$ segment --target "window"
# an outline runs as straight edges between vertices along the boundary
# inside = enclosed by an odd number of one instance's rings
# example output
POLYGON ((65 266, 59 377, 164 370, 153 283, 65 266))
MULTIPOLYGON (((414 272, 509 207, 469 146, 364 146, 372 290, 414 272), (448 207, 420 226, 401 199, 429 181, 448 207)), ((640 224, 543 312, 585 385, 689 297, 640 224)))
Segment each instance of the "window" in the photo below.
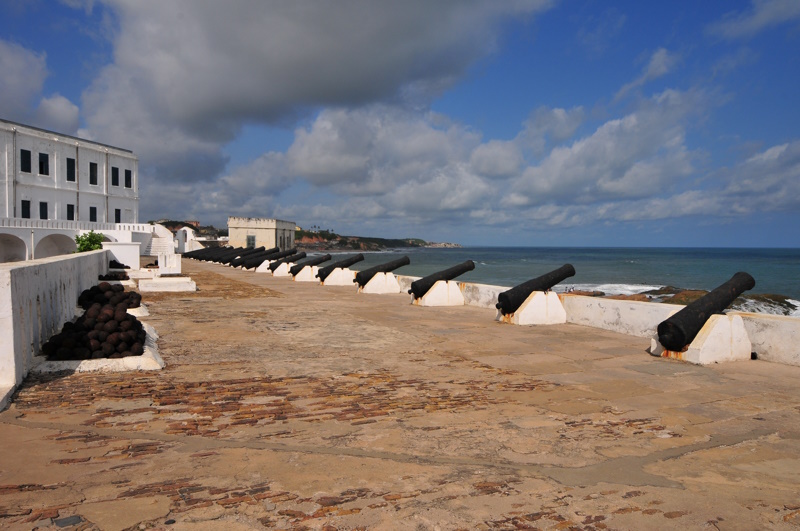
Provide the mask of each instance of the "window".
POLYGON ((49 175, 49 155, 46 153, 39 153, 39 175, 49 175))
POLYGON ((132 188, 132 174, 131 170, 126 169, 125 172, 124 179, 125 177, 125 185, 124 183, 125 188, 132 188))
POLYGON ((121 223, 121 209, 115 209, 114 213, 115 219, 115 223, 121 223))
POLYGON ((255 248, 255 236, 253 235, 247 235, 246 238, 246 247, 249 248, 255 248))
POLYGON ((76 182, 76 176, 75 171, 76 167, 76 163, 75 159, 71 158, 67 158, 66 161, 67 164, 66 169, 67 174, 66 175, 66 180, 72 182, 76 182))
POLYGON ((116 167, 112 167, 111 182, 112 186, 119 186, 119 169, 116 167))
POLYGON ((20 149, 20 172, 31 173, 31 150, 20 149))
POLYGON ((40 209, 39 215, 40 219, 45 220, 49 219, 48 218, 48 206, 47 202, 40 202, 39 205, 39 211, 40 209))
POLYGON ((31 218, 30 217, 30 201, 28 200, 22 200, 21 203, 21 217, 27 219, 31 218))
POLYGON ((67 210, 66 214, 67 220, 75 220, 75 205, 71 204, 67 204, 67 210))
POLYGON ((89 164, 89 185, 98 185, 97 170, 98 168, 97 163, 91 162, 89 164))
POLYGON ((89 212, 90 222, 96 222, 97 220, 97 208, 95 207, 90 207, 89 212))

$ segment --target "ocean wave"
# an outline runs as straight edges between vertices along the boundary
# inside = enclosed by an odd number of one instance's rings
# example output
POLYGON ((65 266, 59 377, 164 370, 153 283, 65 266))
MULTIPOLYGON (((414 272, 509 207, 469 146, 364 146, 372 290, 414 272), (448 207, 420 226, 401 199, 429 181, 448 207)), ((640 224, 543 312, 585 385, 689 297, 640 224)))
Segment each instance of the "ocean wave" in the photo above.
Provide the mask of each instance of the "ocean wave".
POLYGON ((606 283, 604 284, 559 284, 555 289, 559 292, 564 292, 573 290, 578 291, 600 291, 608 295, 631 295, 653 290, 658 290, 663 286, 634 284, 626 284, 606 283))

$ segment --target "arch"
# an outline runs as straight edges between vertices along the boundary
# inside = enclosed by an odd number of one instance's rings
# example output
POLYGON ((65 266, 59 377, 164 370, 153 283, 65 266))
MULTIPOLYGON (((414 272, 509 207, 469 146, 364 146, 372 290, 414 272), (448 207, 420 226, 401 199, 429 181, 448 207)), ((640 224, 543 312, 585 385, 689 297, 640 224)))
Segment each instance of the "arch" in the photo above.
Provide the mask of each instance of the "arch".
POLYGON ((26 243, 18 237, 10 234, 0 234, 0 263, 22 261, 26 260, 28 252, 26 243))
POLYGON ((95 231, 99 234, 101 234, 103 243, 104 242, 118 242, 117 238, 106 233, 98 231, 95 231))
POLYGON ((73 253, 77 247, 74 239, 62 234, 51 234, 41 239, 35 248, 34 257, 37 259, 73 253))

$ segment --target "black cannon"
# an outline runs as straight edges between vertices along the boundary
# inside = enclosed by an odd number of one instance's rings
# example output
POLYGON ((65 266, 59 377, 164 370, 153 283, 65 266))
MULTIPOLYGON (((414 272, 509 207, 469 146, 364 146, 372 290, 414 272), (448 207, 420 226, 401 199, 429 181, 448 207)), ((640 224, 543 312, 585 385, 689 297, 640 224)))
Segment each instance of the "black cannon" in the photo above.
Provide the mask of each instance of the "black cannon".
POLYGON ((201 254, 196 257, 198 260, 207 261, 211 259, 216 256, 229 252, 235 249, 234 247, 226 246, 222 247, 207 249, 201 254))
POLYGON ((275 253, 280 252, 278 247, 273 248, 241 255, 234 259, 229 262, 230 267, 238 267, 243 265, 247 261, 252 258, 261 257, 265 257, 275 253))
POLYGON ((406 265, 410 265, 410 260, 408 256, 402 256, 404 257, 366 269, 357 273, 353 281, 359 285, 359 287, 363 287, 378 273, 387 273, 406 265))
POLYGON ((473 261, 468 260, 462 263, 445 270, 437 272, 422 278, 416 281, 412 282, 411 287, 408 291, 409 294, 413 294, 414 298, 418 299, 427 293, 436 282, 441 280, 448 281, 453 279, 465 273, 474 269, 475 265, 473 261))
POLYGON ((314 266, 329 260, 331 259, 330 253, 325 255, 309 259, 298 263, 290 268, 290 275, 295 276, 301 272, 305 267, 310 266, 314 266))
POLYGON ((218 262, 225 264, 230 264, 234 260, 238 258, 243 257, 257 253, 264 252, 265 248, 263 246, 256 248, 247 248, 241 251, 229 254, 224 256, 225 257, 218 258, 218 262))
POLYGON ((363 254, 358 254, 354 256, 347 259, 341 260, 319 269, 317 276, 322 282, 337 268, 346 268, 356 263, 364 260, 363 254))
POLYGON ((525 282, 499 294, 496 308, 500 310, 503 315, 514 314, 533 291, 547 291, 557 284, 567 278, 575 275, 575 268, 570 264, 565 264, 559 268, 543 275, 525 282))
POLYGON ((737 272, 733 277, 704 296, 693 302, 658 325, 657 330, 659 341, 664 348, 673 351, 682 351, 685 346, 692 342, 702 327, 711 316, 716 313, 722 313, 740 294, 755 287, 755 281, 752 276, 745 272, 737 272))
POLYGON ((277 260, 296 253, 296 249, 293 248, 288 250, 265 254, 261 254, 249 257, 243 262, 242 267, 248 269, 254 268, 260 266, 265 260, 277 260))
POLYGON ((272 260, 269 265, 269 269, 273 272, 281 265, 284 263, 292 263, 306 257, 306 252, 300 252, 285 257, 278 260, 272 260))

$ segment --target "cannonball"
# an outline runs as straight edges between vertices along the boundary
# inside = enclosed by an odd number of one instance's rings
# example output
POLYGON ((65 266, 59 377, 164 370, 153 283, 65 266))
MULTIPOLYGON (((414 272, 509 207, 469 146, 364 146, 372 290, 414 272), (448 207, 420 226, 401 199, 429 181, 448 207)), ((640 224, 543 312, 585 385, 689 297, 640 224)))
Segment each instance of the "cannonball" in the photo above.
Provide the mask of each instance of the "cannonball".
POLYGON ((121 355, 123 358, 126 357, 133 356, 133 353, 130 351, 125 351, 121 353, 121 355))
POLYGON ((94 330, 98 331, 102 331, 105 323, 98 320, 94 327, 94 330))
POLYGON ((115 296, 115 295, 114 291, 109 289, 109 290, 104 291, 103 294, 106 299, 110 299, 115 296))
POLYGON ((101 306, 100 305, 95 303, 87 310, 86 311, 85 316, 88 318, 96 319, 99 315, 101 306))
POLYGON ((103 350, 98 350, 91 353, 91 359, 100 359, 105 358, 106 355, 101 351, 103 350))
POLYGON ((142 355, 144 351, 142 343, 138 342, 131 344, 130 350, 133 355, 142 355))
POLYGON ((104 292, 112 289, 112 285, 110 283, 106 282, 102 282, 97 285, 98 289, 104 292))
POLYGON ((107 332, 103 331, 99 331, 97 337, 98 341, 100 341, 102 343, 106 341, 108 337, 109 334, 107 332))
POLYGON ((116 310, 114 316, 114 320, 119 324, 124 321, 126 321, 127 312, 126 311, 122 311, 116 310))
POLYGON ((87 330, 93 330, 95 325, 97 324, 97 322, 95 318, 87 317, 83 320, 83 327, 87 330))
POLYGON ((106 332, 111 333, 115 332, 118 328, 119 324, 117 321, 112 319, 112 320, 107 321, 104 325, 103 330, 106 332))
POLYGON ((132 329, 134 325, 132 321, 126 319, 126 320, 120 322, 119 325, 119 329, 124 332, 126 332, 132 329))
POLYGON ((101 342, 96 339, 90 339, 88 345, 90 350, 94 352, 100 350, 101 346, 101 342))
POLYGON ((59 348, 58 348, 55 354, 55 358, 58 359, 68 359, 70 356, 72 351, 69 348, 61 347, 59 348))
POLYGON ((72 355, 74 359, 89 359, 91 356, 91 351, 84 347, 78 347, 73 350, 72 355))
POLYGON ((108 335, 105 342, 110 344, 115 347, 120 342, 122 338, 121 338, 119 333, 115 332, 108 335))
POLYGON ((108 358, 113 359, 119 359, 123 357, 121 353, 116 352, 108 356, 108 358))
POLYGON ((62 332, 68 332, 72 330, 75 326, 76 325, 72 322, 68 321, 62 326, 62 332))
POLYGON ((112 290, 116 292, 123 292, 125 288, 124 287, 123 285, 119 284, 112 286, 112 290))
POLYGON ((50 340, 42 345, 41 350, 41 354, 48 357, 52 356, 58 350, 58 346, 50 340))
POLYGON ((124 341, 122 341, 117 345, 115 350, 118 352, 123 352, 128 350, 129 348, 129 344, 124 341))
POLYGON ((68 349, 72 349, 76 347, 78 343, 75 337, 71 335, 67 336, 62 342, 62 346, 68 349))
POLYGON ((94 295, 93 294, 92 300, 96 303, 103 304, 106 302, 106 298, 102 293, 98 293, 94 295))
POLYGON ((108 356, 114 353, 115 351, 115 346, 107 342, 102 344, 101 349, 102 353, 106 356, 108 356))

